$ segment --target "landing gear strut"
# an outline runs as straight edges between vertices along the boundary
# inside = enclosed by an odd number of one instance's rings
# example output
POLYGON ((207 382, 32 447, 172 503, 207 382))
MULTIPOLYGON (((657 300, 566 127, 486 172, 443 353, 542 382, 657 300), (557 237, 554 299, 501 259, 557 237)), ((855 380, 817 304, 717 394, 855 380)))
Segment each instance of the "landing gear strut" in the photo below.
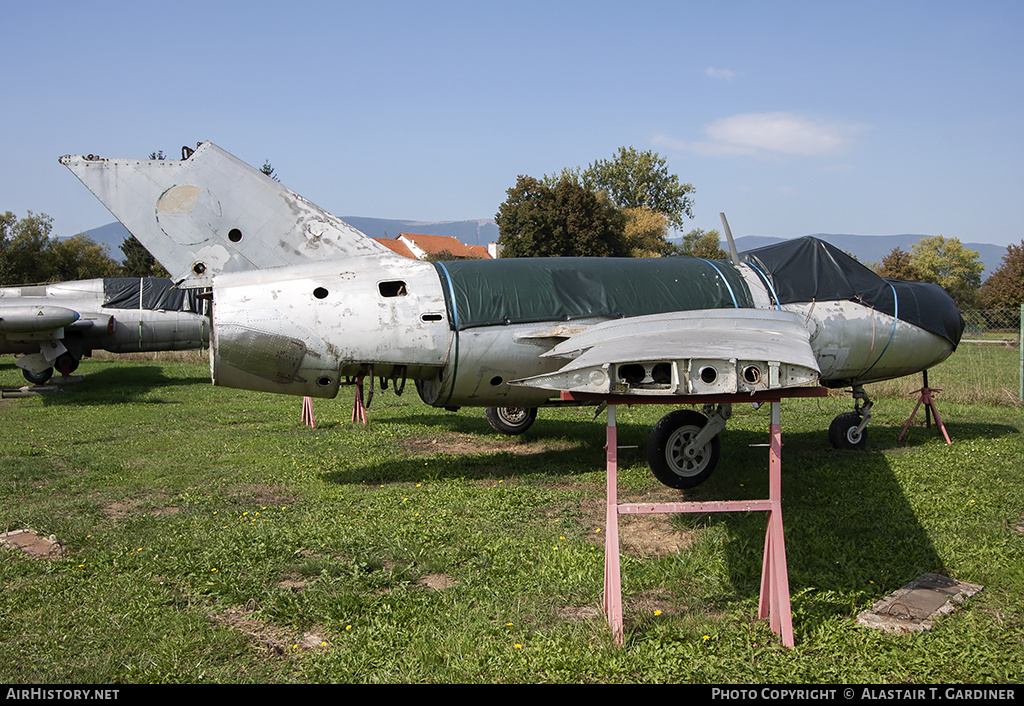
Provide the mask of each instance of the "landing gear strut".
POLYGON ((652 429, 647 446, 647 460, 656 478, 665 485, 678 489, 692 488, 704 482, 717 466, 720 453, 720 442, 718 435, 731 415, 731 405, 705 405, 704 410, 707 415, 691 410, 677 410, 663 417, 652 429))
POLYGON ((854 411, 843 413, 835 417, 829 428, 829 441, 837 449, 857 450, 866 448, 867 434, 866 427, 871 417, 870 410, 873 404, 861 385, 853 386, 853 392, 855 407, 854 411))

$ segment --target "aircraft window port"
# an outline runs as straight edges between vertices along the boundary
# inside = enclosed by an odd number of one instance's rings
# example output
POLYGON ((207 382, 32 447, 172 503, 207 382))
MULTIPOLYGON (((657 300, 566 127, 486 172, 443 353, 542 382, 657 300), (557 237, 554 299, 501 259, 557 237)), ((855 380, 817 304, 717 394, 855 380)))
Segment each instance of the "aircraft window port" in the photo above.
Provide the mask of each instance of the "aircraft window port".
POLYGON ((496 387, 501 385, 504 381, 501 376, 493 376, 490 381, 490 385, 496 387))
POLYGON ((742 369, 742 377, 745 382, 751 385, 757 385, 761 378, 761 371, 756 365, 749 365, 742 369))
POLYGON ((712 366, 706 366, 700 369, 699 374, 700 380, 704 383, 709 385, 714 383, 718 377, 718 370, 712 366))
POLYGON ((201 275, 205 273, 206 269, 205 263, 201 262, 195 262, 192 267, 192 272, 196 275, 201 275))
POLYGON ((328 290, 323 287, 316 287, 313 292, 314 297, 318 299, 325 299, 328 295, 328 290))
POLYGON ((317 379, 317 384, 322 387, 329 387, 332 383, 332 378, 324 376, 317 379))
POLYGON ((433 322, 437 322, 442 320, 442 315, 438 313, 429 313, 421 315, 421 321, 428 323, 433 322))
POLYGON ((402 281, 386 281, 378 283, 378 288, 382 297, 390 297, 407 296, 407 290, 406 283, 402 281))
POLYGON ((242 238, 242 232, 236 228, 232 228, 228 233, 228 239, 232 242, 238 243, 242 238))

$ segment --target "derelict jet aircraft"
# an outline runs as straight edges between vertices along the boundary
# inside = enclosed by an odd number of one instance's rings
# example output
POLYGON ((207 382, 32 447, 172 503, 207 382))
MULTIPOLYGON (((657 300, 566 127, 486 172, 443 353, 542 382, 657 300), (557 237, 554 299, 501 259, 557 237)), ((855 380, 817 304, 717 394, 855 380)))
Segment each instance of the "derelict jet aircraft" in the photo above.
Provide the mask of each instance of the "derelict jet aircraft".
MULTIPOLYGON (((103 159, 95 156, 65 156, 60 159, 167 269, 180 288, 212 287, 214 306, 210 369, 216 385, 305 396, 334 397, 344 379, 368 375, 394 381, 414 380, 421 399, 435 407, 485 406, 492 426, 506 433, 520 433, 532 423, 538 407, 565 403, 561 397, 587 393, 644 398, 748 392, 806 386, 853 387, 854 411, 837 416, 830 428, 832 444, 853 449, 863 444, 871 405, 862 385, 924 370, 948 358, 959 342, 964 324, 952 299, 937 285, 884 280, 827 243, 811 237, 749 252, 742 258, 712 261, 694 258, 553 258, 423 262, 401 257, 208 141, 172 160, 103 159)), ((675 488, 693 487, 708 477, 718 460, 718 435, 730 414, 730 405, 704 405, 707 417, 694 411, 673 412, 655 426, 648 443, 648 459, 658 479, 675 488)))
POLYGON ((120 353, 204 349, 209 343, 210 325, 205 302, 199 298, 199 292, 176 289, 168 278, 133 277, 93 279, 46 284, 0 287, 0 354, 23 354, 16 362, 26 380, 34 384, 46 383, 56 371, 65 378, 76 370, 82 357, 98 350, 120 353))

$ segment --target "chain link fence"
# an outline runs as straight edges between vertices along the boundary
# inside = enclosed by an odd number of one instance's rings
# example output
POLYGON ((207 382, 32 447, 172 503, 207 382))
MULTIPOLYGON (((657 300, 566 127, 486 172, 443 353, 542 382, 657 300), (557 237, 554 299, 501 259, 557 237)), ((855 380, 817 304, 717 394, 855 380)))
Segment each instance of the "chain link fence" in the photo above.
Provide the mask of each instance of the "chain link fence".
POLYGON ((1002 341, 1007 342, 1011 345, 1019 345, 1020 339, 1021 309, 980 309, 963 311, 961 313, 966 325, 963 339, 970 342, 989 341, 1002 341))

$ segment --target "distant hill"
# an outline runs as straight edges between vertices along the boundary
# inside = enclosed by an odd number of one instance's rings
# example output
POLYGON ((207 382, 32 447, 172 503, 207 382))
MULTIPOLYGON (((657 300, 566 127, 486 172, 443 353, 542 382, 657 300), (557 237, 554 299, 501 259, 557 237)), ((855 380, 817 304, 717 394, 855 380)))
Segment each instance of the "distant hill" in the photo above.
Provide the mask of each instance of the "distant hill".
MULTIPOLYGON (((341 219, 368 236, 378 238, 396 238, 401 232, 451 236, 468 245, 485 245, 499 239, 498 229, 493 220, 484 219, 446 222, 428 222, 348 216, 341 219)), ((896 247, 909 252, 915 242, 926 236, 910 234, 883 236, 828 234, 813 235, 851 254, 864 264, 878 263, 896 247)), ((111 257, 120 262, 124 259, 120 246, 130 233, 118 221, 84 232, 92 239, 107 246, 111 257)), ((986 268, 982 278, 986 278, 1001 265, 1006 247, 981 243, 962 243, 969 249, 977 251, 986 268)), ((781 242, 786 238, 753 235, 736 238, 737 249, 741 252, 781 242)))
POLYGON ((124 254, 119 247, 130 234, 126 228, 119 222, 115 222, 86 231, 81 233, 96 242, 107 247, 109 256, 118 262, 123 262, 124 258, 124 254))

